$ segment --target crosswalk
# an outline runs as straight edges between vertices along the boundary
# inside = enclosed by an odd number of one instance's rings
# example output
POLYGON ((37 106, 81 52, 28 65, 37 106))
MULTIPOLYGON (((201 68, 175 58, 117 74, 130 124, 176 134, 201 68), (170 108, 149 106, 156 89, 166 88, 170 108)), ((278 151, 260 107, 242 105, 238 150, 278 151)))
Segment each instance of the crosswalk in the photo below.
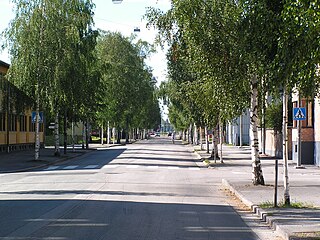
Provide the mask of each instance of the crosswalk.
POLYGON ((196 171, 201 169, 199 167, 183 166, 171 166, 151 165, 133 165, 113 164, 108 164, 106 165, 67 165, 69 166, 62 165, 58 165, 50 166, 42 170, 44 170, 44 171, 65 170, 79 170, 84 169, 82 170, 99 169, 113 169, 117 168, 134 169, 139 169, 154 170, 158 169, 177 170, 183 170, 181 169, 187 170, 196 171))

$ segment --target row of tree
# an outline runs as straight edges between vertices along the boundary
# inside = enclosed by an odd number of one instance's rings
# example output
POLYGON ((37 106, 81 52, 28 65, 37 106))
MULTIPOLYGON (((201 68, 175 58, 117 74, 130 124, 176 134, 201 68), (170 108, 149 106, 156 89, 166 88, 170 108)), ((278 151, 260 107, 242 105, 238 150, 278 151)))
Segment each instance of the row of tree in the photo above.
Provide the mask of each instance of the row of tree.
POLYGON ((93 14, 94 5, 91 0, 70 0, 66 1, 54 0, 37 0, 33 1, 19 0, 13 0, 15 8, 15 17, 3 34, 11 55, 11 65, 7 76, 10 82, 14 83, 20 90, 35 100, 34 108, 36 112, 36 151, 35 158, 38 159, 40 146, 39 133, 39 110, 45 111, 47 119, 55 119, 55 154, 60 156, 59 145, 59 124, 64 116, 65 130, 68 123, 80 121, 102 126, 104 122, 108 121, 119 130, 133 128, 152 128, 160 122, 160 112, 157 99, 154 94, 155 87, 152 76, 152 70, 147 67, 144 60, 152 51, 152 47, 147 43, 140 41, 136 41, 134 37, 128 38, 118 33, 105 32, 94 29, 93 14))
MULTIPOLYGON (((231 120, 240 115, 246 108, 250 107, 253 178, 253 185, 265 184, 258 152, 257 121, 267 93, 275 98, 283 95, 283 138, 286 143, 287 118, 287 107, 288 97, 294 89, 304 97, 313 97, 319 92, 319 79, 318 68, 320 61, 320 23, 319 19, 320 7, 319 1, 280 0, 172 0, 172 8, 166 13, 154 8, 149 8, 146 14, 150 27, 155 27, 158 31, 158 43, 166 42, 169 46, 168 61, 169 80, 160 89, 161 96, 170 98, 169 114, 170 119, 178 129, 186 129, 191 123, 195 123, 199 126, 208 126, 215 129, 218 124, 231 120)), ((284 162, 287 166, 286 144, 284 148, 284 162)), ((285 202, 290 203, 289 196, 285 194, 285 202)))

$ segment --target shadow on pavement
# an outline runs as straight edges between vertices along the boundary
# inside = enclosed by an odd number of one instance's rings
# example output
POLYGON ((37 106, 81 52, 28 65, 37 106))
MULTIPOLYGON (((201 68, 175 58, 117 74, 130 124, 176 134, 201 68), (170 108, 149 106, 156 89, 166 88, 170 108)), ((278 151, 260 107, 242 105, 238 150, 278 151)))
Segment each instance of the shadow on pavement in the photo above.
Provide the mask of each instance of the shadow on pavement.
MULTIPOLYGON (((100 200, 69 200, 4 200, 0 202, 1 221, 0 238, 11 239, 75 239, 79 240, 96 239, 109 239, 116 240, 139 239, 163 239, 167 240, 186 239, 200 240, 207 239, 213 239, 254 240, 259 239, 243 221, 231 206, 211 205, 203 205, 166 203, 136 202, 100 200)), ((105 193, 106 197, 109 193, 105 193)))

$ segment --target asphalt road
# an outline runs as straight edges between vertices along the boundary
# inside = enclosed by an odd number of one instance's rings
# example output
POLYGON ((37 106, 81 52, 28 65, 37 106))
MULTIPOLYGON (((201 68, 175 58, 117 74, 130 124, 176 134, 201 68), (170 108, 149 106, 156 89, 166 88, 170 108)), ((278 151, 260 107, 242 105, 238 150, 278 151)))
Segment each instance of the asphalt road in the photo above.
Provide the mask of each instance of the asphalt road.
POLYGON ((256 227, 261 230, 261 226, 254 226, 254 221, 246 214, 238 214, 228 202, 228 196, 219 189, 221 181, 214 176, 211 170, 196 164, 194 155, 189 147, 181 144, 172 144, 168 138, 156 138, 136 143, 125 146, 96 151, 76 159, 41 169, 22 173, 0 174, 0 239, 27 239, 60 240, 74 239, 79 240, 174 240, 245 239, 262 239, 261 236, 269 236, 265 239, 275 239, 267 229, 262 230, 263 234, 258 235, 251 230, 256 227))

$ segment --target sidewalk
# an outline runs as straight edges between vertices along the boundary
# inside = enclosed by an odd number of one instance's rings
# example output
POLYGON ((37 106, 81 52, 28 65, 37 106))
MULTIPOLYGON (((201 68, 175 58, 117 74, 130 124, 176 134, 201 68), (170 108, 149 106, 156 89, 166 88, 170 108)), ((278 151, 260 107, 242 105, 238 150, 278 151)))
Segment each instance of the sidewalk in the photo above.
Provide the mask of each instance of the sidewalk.
MULTIPOLYGON (((274 194, 274 185, 275 159, 265 157, 261 157, 262 169, 266 185, 264 186, 254 186, 251 182, 251 161, 250 148, 246 147, 224 146, 223 147, 223 165, 218 159, 216 164, 210 164, 209 168, 221 175, 223 187, 232 192, 246 205, 254 212, 260 216, 261 220, 265 221, 285 239, 320 239, 320 168, 313 166, 305 166, 305 169, 296 169, 294 163, 289 159, 289 176, 290 196, 292 204, 306 206, 305 208, 273 208, 274 194), (261 204, 271 208, 260 208, 261 204)), ((279 160, 278 197, 278 202, 283 201, 283 167, 282 160, 279 160)), ((195 149, 200 158, 207 159, 211 156, 204 151, 200 151, 200 147, 196 145, 195 149)))
POLYGON ((82 149, 82 145, 76 145, 74 153, 71 147, 68 147, 67 154, 64 154, 63 148, 60 148, 60 157, 54 156, 54 151, 53 147, 48 147, 40 149, 40 156, 38 160, 34 160, 35 156, 34 149, 17 151, 14 151, 8 154, 6 153, 0 153, 0 173, 4 173, 21 172, 30 170, 50 165, 67 160, 81 156, 98 148, 108 148, 113 146, 117 146, 120 144, 111 145, 103 144, 105 145, 97 144, 89 144, 89 149, 82 149))

